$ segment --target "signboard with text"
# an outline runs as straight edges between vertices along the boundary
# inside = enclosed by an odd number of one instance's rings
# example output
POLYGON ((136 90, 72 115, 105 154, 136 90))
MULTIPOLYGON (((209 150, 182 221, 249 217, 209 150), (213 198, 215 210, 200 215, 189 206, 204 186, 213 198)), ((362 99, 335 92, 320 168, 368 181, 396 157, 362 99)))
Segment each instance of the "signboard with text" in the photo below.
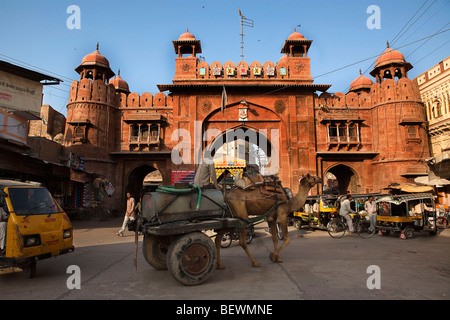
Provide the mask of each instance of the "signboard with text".
POLYGON ((15 111, 27 111, 35 115, 39 116, 42 102, 42 95, 43 85, 39 82, 20 77, 13 74, 2 71, 0 71, 0 108, 15 111))
POLYGON ((171 183, 172 185, 175 183, 181 182, 192 183, 194 182, 195 172, 194 170, 172 170, 171 175, 171 183))

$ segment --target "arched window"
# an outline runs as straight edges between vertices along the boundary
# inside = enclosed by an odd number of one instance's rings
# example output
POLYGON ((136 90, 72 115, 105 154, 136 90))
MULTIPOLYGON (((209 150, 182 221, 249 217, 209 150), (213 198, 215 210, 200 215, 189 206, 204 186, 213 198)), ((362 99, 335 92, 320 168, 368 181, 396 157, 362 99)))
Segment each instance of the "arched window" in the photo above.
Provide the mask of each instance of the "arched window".
POLYGON ((86 72, 86 76, 85 77, 89 79, 93 79, 93 74, 92 70, 90 70, 86 72))
POLYGON ((96 76, 96 80, 98 80, 98 79, 102 80, 102 73, 101 72, 97 72, 96 76))
POLYGON ((441 103, 437 99, 433 101, 433 106, 432 108, 434 117, 437 118, 442 116, 442 112, 441 103))
POLYGON ((401 70, 398 68, 394 70, 396 71, 395 72, 394 76, 399 79, 401 79, 403 77, 402 74, 401 70))

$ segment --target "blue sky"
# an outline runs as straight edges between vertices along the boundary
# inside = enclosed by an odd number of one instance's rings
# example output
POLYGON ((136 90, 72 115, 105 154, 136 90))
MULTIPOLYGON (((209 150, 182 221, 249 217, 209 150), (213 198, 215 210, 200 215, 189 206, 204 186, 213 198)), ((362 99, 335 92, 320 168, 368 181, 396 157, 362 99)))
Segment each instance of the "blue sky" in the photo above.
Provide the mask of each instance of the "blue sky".
POLYGON ((256 60, 262 63, 269 61, 277 62, 282 55, 281 50, 283 42, 296 29, 313 42, 308 54, 311 59, 311 72, 316 83, 333 84, 328 92, 346 92, 351 81, 359 75, 359 68, 368 76, 375 58, 385 50, 387 41, 391 41, 391 47, 399 50, 414 67, 409 73, 409 78, 414 78, 450 55, 450 31, 439 34, 426 41, 412 42, 450 28, 450 0, 322 0, 312 1, 290 0, 240 0, 201 0, 117 1, 95 0, 86 1, 68 0, 48 0, 32 1, 16 0, 0 2, 0 28, 2 35, 0 50, 0 59, 58 77, 64 81, 61 85, 44 87, 44 103, 65 114, 71 80, 79 80, 79 76, 74 70, 85 55, 94 51, 96 43, 100 42, 100 51, 109 61, 114 73, 121 69, 121 75, 128 83, 132 92, 158 92, 157 84, 171 83, 174 75, 175 57, 172 42, 188 29, 202 43, 202 55, 208 63, 232 61, 239 62, 241 58, 239 8, 245 17, 254 20, 254 28, 244 28, 244 60, 250 63, 256 60), (81 13, 81 29, 68 30, 66 23, 71 14, 66 12, 69 5, 78 5, 81 13), (365 23, 373 13, 366 13, 369 5, 377 5, 381 11, 380 29, 369 29, 365 23))

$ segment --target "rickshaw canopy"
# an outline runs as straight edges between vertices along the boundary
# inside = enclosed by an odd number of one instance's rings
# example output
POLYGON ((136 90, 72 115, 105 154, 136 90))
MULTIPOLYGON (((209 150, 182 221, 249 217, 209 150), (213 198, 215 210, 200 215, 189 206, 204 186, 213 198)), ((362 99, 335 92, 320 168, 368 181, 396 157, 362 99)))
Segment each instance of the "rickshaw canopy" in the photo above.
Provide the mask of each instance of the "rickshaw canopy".
POLYGON ((427 199, 434 199, 435 197, 433 194, 429 193, 417 193, 413 194, 409 194, 392 196, 387 196, 376 199, 376 203, 383 202, 387 202, 392 203, 398 205, 402 203, 406 203, 406 202, 414 200, 427 199))

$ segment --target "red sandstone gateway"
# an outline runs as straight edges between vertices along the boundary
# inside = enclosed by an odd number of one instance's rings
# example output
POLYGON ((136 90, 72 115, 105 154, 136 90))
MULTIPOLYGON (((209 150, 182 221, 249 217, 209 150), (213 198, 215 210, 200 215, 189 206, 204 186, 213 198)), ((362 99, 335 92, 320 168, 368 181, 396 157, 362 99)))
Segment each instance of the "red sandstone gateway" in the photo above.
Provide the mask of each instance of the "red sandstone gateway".
MULTIPOLYGON (((97 50, 87 55, 76 69, 81 78, 71 84, 64 143, 75 154, 84 158, 86 170, 108 179, 117 191, 107 200, 111 208, 125 206, 123 195, 128 191, 137 195, 147 174, 158 170, 162 185, 170 185, 173 170, 195 172, 197 165, 194 160, 198 148, 202 151, 223 148, 231 130, 242 129, 249 135, 254 134, 274 146, 272 132, 278 132, 277 173, 284 186, 296 192, 298 187, 297 178, 309 171, 323 178, 331 174, 338 180, 339 194, 373 193, 380 192, 392 182, 410 182, 417 176, 426 175, 427 169, 423 161, 429 154, 427 139, 425 111, 416 82, 407 78, 412 66, 400 52, 387 48, 376 60, 374 69, 367 75, 355 74, 355 80, 349 84, 348 92, 327 93, 332 84, 320 84, 312 78, 309 49, 313 42, 307 36, 296 32, 280 35, 280 56, 270 61, 231 61, 205 61, 198 58, 204 48, 192 32, 186 32, 173 42, 175 70, 172 83, 158 85, 159 93, 135 93, 128 85, 123 72, 115 77, 109 61, 97 50), (189 135, 189 160, 179 164, 173 163, 172 154, 182 132, 189 135)), ((266 149, 267 163, 274 163, 273 155, 266 149)), ((322 194, 322 190, 314 188, 311 194, 322 194)), ((255 147, 262 147, 258 140, 255 147)))

